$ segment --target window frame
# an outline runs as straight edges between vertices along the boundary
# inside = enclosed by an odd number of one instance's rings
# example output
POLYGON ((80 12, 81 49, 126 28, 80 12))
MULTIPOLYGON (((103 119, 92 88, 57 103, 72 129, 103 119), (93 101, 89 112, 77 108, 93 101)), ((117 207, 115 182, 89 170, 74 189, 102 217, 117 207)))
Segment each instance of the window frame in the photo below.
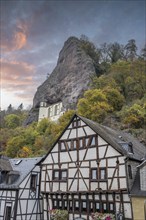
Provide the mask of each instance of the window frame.
POLYGON ((87 212, 87 204, 87 200, 81 200, 81 211, 83 212, 87 212), (86 208, 83 207, 83 203, 85 203, 86 204, 86 208))
POLYGON ((5 209, 4 220, 11 220, 12 207, 12 203, 11 202, 7 202, 9 203, 6 203, 5 209), (8 209, 10 208, 10 213, 8 209))
POLYGON ((81 125, 81 120, 79 119, 77 119, 72 122, 72 127, 75 128, 82 126, 81 125))
POLYGON ((90 173, 91 171, 90 176, 91 181, 97 181, 98 179, 98 168, 91 168, 90 173), (91 172, 96 171, 96 178, 93 178, 93 173, 91 172))
POLYGON ((107 180, 107 175, 106 168, 104 167, 100 167, 99 170, 99 180, 103 181, 107 180), (104 169, 104 178, 101 178, 101 171, 103 171, 104 169))
POLYGON ((53 181, 66 182, 68 177, 68 170, 66 169, 61 169, 63 170, 59 169, 54 169, 52 173, 52 179, 53 181), (62 175, 63 172, 66 172, 66 177, 63 178, 62 175), (55 173, 58 173, 58 178, 55 178, 55 173))
POLYGON ((36 191, 37 185, 37 176, 39 175, 31 173, 30 185, 30 189, 33 191, 36 191))

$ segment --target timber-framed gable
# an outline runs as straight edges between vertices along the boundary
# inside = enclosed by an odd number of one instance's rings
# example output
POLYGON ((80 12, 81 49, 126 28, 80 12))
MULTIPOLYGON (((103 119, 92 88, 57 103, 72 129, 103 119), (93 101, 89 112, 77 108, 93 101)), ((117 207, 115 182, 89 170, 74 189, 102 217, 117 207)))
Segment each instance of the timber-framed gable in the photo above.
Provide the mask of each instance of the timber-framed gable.
MULTIPOLYGON (((140 159, 134 158, 134 152, 128 142, 121 141, 121 137, 118 135, 118 141, 115 140, 115 134, 112 136, 104 127, 98 124, 75 114, 69 124, 43 160, 41 164, 41 193, 43 194, 44 208, 44 219, 50 219, 49 211, 54 208, 63 209, 67 209, 69 212, 69 219, 73 219, 76 217, 86 217, 88 220, 91 219, 91 212, 99 211, 100 212, 109 212, 123 215, 124 219, 132 219, 132 212, 131 201, 129 195, 129 189, 127 175, 128 171, 130 176, 130 165, 128 166, 127 158, 131 158, 131 161, 135 161, 138 163, 140 159)), ((129 178, 134 178, 129 176, 129 178)))

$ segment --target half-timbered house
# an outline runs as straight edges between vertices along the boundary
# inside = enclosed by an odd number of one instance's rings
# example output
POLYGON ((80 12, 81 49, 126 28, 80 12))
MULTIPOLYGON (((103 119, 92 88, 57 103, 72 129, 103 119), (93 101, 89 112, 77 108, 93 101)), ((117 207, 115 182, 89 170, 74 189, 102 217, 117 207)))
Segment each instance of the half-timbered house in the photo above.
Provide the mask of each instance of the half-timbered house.
POLYGON ((43 220, 50 220, 50 209, 67 209, 69 212, 69 220, 73 220, 77 217, 82 217, 88 220, 91 220, 91 212, 108 212, 124 217, 120 219, 133 219, 133 214, 131 200, 129 194, 133 184, 136 174, 136 168, 140 163, 146 148, 129 135, 116 131, 107 127, 102 126, 86 118, 74 115, 69 124, 41 162, 41 192, 43 196, 43 220))
POLYGON ((40 168, 37 164, 41 158, 28 158, 16 159, 0 158, 0 220, 42 220, 42 199, 40 195, 40 168))

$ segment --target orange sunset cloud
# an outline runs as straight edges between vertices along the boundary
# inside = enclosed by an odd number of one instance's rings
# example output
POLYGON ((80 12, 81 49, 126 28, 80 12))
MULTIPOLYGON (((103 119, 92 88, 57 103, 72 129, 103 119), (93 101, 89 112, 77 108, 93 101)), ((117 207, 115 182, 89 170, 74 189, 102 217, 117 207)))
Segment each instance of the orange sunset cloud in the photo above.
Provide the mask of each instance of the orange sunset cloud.
POLYGON ((1 47, 4 52, 9 52, 21 49, 22 48, 27 44, 27 37, 28 33, 26 32, 28 32, 27 27, 25 24, 18 22, 14 29, 10 34, 9 36, 1 36, 2 40, 1 38, 1 47))
POLYGON ((18 86, 19 84, 19 88, 26 85, 30 85, 34 83, 33 78, 35 70, 35 67, 32 65, 27 64, 29 63, 14 61, 10 61, 10 62, 5 60, 1 60, 1 78, 2 88, 8 90, 13 90, 14 88, 14 86, 18 86))

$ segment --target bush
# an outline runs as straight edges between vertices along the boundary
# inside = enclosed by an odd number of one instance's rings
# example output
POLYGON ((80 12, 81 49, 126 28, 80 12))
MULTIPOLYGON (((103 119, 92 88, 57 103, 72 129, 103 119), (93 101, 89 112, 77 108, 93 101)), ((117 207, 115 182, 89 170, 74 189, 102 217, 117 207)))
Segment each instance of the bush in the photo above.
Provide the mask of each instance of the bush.
POLYGON ((115 216, 113 214, 109 213, 102 213, 94 212, 96 213, 92 213, 91 216, 93 220, 115 220, 115 216))
POLYGON ((68 216, 68 211, 66 210, 52 209, 51 211, 50 209, 51 220, 67 220, 68 216))

